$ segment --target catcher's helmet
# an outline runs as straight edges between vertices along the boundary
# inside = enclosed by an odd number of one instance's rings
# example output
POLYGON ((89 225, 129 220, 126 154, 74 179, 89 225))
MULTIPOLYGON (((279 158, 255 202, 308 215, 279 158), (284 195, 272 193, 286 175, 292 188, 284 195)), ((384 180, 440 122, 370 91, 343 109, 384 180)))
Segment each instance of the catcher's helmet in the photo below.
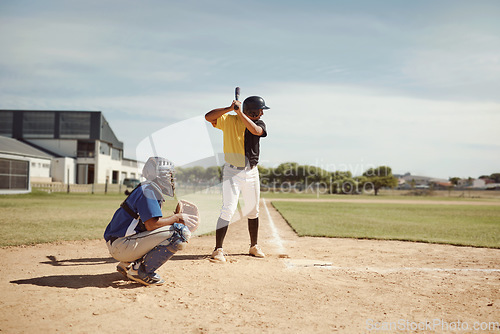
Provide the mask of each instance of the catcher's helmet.
POLYGON ((259 116, 261 108, 262 109, 269 109, 271 108, 267 107, 263 98, 258 96, 251 96, 247 98, 246 98, 243 103, 243 112, 248 116, 255 117, 259 116))
POLYGON ((172 197, 174 194, 175 185, 174 176, 174 164, 167 159, 160 157, 150 157, 145 164, 143 168, 142 175, 149 181, 153 182, 159 186, 163 194, 172 197))

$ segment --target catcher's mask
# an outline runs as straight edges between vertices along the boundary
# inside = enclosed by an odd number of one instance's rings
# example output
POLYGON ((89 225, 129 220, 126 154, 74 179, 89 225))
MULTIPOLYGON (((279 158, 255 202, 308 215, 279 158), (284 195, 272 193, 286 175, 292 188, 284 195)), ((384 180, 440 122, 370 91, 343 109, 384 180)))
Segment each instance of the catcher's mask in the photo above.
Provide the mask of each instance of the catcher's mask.
POLYGON ((260 110, 263 109, 269 109, 271 108, 267 107, 263 98, 258 96, 251 96, 247 98, 246 98, 243 103, 243 111, 247 116, 252 117, 256 117, 260 115, 260 110))
POLYGON ((142 173, 143 177, 149 181, 153 182, 159 186, 163 194, 172 197, 174 194, 175 187, 174 170, 174 164, 167 159, 160 157, 150 157, 144 165, 142 173))

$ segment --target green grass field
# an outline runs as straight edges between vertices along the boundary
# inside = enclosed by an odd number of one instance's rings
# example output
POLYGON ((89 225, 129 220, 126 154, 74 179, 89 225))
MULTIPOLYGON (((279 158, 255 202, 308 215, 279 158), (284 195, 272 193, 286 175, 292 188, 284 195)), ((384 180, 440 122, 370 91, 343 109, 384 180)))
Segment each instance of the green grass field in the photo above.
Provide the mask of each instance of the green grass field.
POLYGON ((374 201, 395 200, 430 201, 442 201, 465 202, 490 202, 493 204, 497 204, 500 200, 500 196, 496 195, 500 192, 485 191, 480 193, 483 196, 476 195, 475 197, 472 191, 473 196, 460 197, 456 196, 446 196, 447 192, 441 191, 435 191, 435 195, 431 196, 415 196, 405 195, 405 192, 389 191, 381 191, 381 195, 375 196, 372 194, 348 195, 334 194, 299 193, 271 192, 262 192, 260 197, 272 200, 273 198, 282 199, 308 199, 312 200, 317 199, 321 200, 324 199, 362 199, 374 201))
MULTIPOLYGON (((482 206, 465 205, 393 204, 379 203, 380 198, 373 197, 373 203, 358 203, 272 202, 299 235, 404 240, 500 248, 500 205, 482 206)), ((101 239, 106 226, 121 202, 126 198, 123 194, 85 194, 47 193, 34 190, 32 194, 0 196, 0 232, 2 236, 0 247, 53 242, 67 240, 101 239)), ((221 204, 221 194, 204 194, 200 193, 181 195, 181 198, 189 200, 197 204, 200 210, 201 225, 196 234, 206 234, 214 231, 221 204)), ((163 211, 165 215, 170 215, 176 204, 175 199, 166 200, 163 211)), ((279 194, 279 198, 305 198, 314 199, 315 196, 307 195, 279 194)), ((349 196, 348 199, 366 199, 371 197, 365 196, 349 196)), ((270 202, 274 197, 263 194, 270 202)), ((325 195, 319 198, 339 198, 325 195)))
MULTIPOLYGON (((68 240, 82 240, 99 239, 103 237, 104 230, 122 201, 127 197, 122 194, 101 194, 53 193, 49 194, 45 192, 35 190, 32 194, 20 195, 0 195, 0 234, 2 238, 0 242, 0 247, 9 246, 28 245, 68 240)), ((220 195, 189 194, 181 197, 197 204, 200 210, 201 224, 196 234, 208 233, 214 230, 220 208, 221 199, 220 195)), ((168 199, 163 206, 163 215, 171 215, 177 202, 172 199, 168 199)))
POLYGON ((0 246, 25 245, 58 241, 63 240, 81 240, 102 238, 105 227, 123 199, 124 195, 113 194, 103 195, 55 193, 49 194, 36 191, 30 194, 11 196, 0 196, 0 232, 2 236, 0 246))
POLYGON ((500 248, 500 206, 451 205, 398 204, 372 203, 367 204, 357 203, 309 203, 277 201, 272 203, 296 232, 301 236, 340 237, 414 241, 483 247, 500 248))

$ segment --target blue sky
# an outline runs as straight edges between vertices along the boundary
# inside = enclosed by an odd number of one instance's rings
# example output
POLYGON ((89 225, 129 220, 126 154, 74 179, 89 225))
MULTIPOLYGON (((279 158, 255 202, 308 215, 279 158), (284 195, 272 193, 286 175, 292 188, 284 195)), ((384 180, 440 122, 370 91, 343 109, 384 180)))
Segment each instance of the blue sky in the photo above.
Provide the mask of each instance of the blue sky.
MULTIPOLYGON (((262 141, 261 163, 270 168, 287 161, 316 165, 331 170, 350 170, 356 175, 373 166, 390 165, 394 172, 441 177, 475 177, 500 171, 500 1, 219 1, 17 1, 3 0, 0 4, 0 109, 98 110, 103 112, 119 139, 125 143, 125 156, 135 159, 137 147, 148 135, 231 103, 235 86, 241 86, 243 97, 260 94, 271 108, 264 116, 270 135, 262 141)), ((221 133, 207 127, 214 153, 221 152, 221 133)), ((180 145, 172 139, 164 145, 180 145)))

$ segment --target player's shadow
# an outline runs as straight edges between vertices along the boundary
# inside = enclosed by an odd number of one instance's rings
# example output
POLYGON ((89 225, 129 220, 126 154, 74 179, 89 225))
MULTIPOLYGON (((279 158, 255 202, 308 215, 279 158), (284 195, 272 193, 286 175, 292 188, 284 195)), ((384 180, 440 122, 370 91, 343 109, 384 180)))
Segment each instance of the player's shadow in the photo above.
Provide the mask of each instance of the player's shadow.
POLYGON ((118 262, 111 257, 105 258, 85 258, 73 259, 59 260, 54 256, 50 255, 46 257, 49 261, 39 262, 42 264, 48 264, 54 266, 80 266, 95 265, 99 265, 113 263, 118 262))
MULTIPOLYGON (((90 287, 105 288, 111 287, 124 289, 141 287, 141 285, 125 280, 123 276, 116 271, 111 273, 103 274, 59 275, 47 276, 16 280, 9 282, 15 284, 25 284, 48 287, 78 289, 90 287)), ((47 256, 47 260, 40 263, 55 266, 82 266, 105 265, 118 262, 111 257, 101 258, 89 258, 69 259, 59 260, 54 256, 51 255, 47 256)))
MULTIPOLYGON (((88 258, 72 259, 58 260, 55 256, 47 256, 48 261, 39 262, 42 264, 48 264, 54 266, 77 266, 98 265, 114 263, 118 263, 118 261, 111 257, 105 258, 88 258)), ((210 255, 201 255, 179 254, 175 254, 171 259, 171 261, 194 260, 202 260, 207 259, 210 255)))
POLYGON ((102 274, 70 275, 58 275, 39 277, 11 281, 10 283, 23 285, 23 284, 40 286, 45 287, 67 288, 72 289, 78 289, 91 287, 104 288, 109 288, 109 287, 125 289, 130 288, 135 288, 143 286, 129 281, 124 281, 123 277, 118 273, 110 273, 106 274, 102 274))
MULTIPOLYGON (((106 274, 58 275, 38 277, 26 279, 14 280, 9 283, 22 284, 50 287, 76 289, 86 288, 90 287, 105 288, 114 287, 112 288, 129 289, 143 287, 141 284, 125 279, 122 275, 116 272, 106 274)), ((78 266, 103 265, 119 262, 112 257, 102 258, 90 258, 68 259, 59 260, 53 255, 46 256, 48 260, 40 263, 55 266, 78 266)), ((176 261, 181 260, 200 260, 207 259, 208 255, 199 255, 179 254, 170 259, 176 261)))

